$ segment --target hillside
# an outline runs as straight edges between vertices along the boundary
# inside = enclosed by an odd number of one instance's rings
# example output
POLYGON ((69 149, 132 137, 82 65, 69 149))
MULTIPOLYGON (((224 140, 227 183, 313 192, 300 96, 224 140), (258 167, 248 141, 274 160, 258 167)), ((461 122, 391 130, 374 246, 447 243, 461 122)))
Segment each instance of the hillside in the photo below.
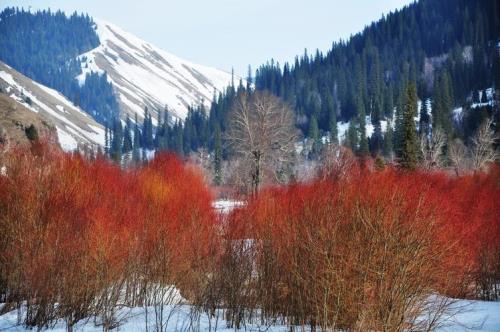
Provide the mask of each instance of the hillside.
POLYGON ((15 146, 26 146, 30 141, 26 132, 26 131, 32 124, 36 129, 38 136, 49 140, 57 140, 56 129, 37 114, 33 112, 4 93, 0 93, 0 155, 4 152, 15 146))
POLYGON ((92 72, 107 73, 109 81, 113 84, 122 113, 122 117, 138 115, 141 119, 144 115, 144 106, 152 110, 153 119, 158 119, 158 113, 163 111, 166 106, 171 114, 180 119, 184 119, 187 115, 189 106, 198 105, 202 102, 209 106, 215 92, 220 91, 231 82, 231 74, 220 70, 191 63, 164 51, 152 45, 108 22, 97 20, 96 30, 101 44, 96 48, 80 56, 83 71, 78 77, 80 83, 84 83, 86 74, 92 72))
MULTIPOLYGON (((43 121, 56 128, 58 140, 63 149, 69 151, 74 150, 79 146, 89 145, 95 149, 104 146, 104 128, 79 108, 75 106, 62 95, 56 91, 38 83, 21 74, 2 62, 0 62, 0 87, 2 91, 2 96, 5 101, 7 96, 19 106, 17 109, 22 110, 28 110, 40 120, 31 120, 33 115, 26 115, 26 120, 38 122, 43 121)), ((5 112, 4 108, 1 112, 5 112)))
MULTIPOLYGON (((416 85, 418 104, 416 115, 418 134, 429 133, 430 128, 441 128, 450 140, 458 138, 467 143, 478 126, 477 118, 483 118, 485 114, 497 120, 499 116, 492 100, 500 97, 493 92, 500 86, 500 23, 498 1, 493 0, 477 1, 455 0, 420 0, 380 18, 346 40, 334 41, 331 48, 326 53, 305 51, 302 55, 297 55, 294 62, 281 64, 271 59, 257 69, 255 73, 249 73, 248 81, 254 83, 255 90, 270 91, 290 104, 294 109, 297 116, 296 124, 305 136, 318 143, 323 136, 347 138, 338 141, 354 151, 383 156, 389 160, 398 157, 401 146, 401 121, 404 109, 407 88, 412 83, 416 85), (461 107, 469 115, 459 123, 454 122, 453 111, 461 107), (481 116, 476 116, 472 110, 474 105, 481 105, 481 116), (387 122, 391 123, 392 130, 385 132, 387 122), (350 139, 344 136, 350 126, 350 139), (417 114, 425 114, 421 119, 417 114)), ((236 94, 234 89, 220 96, 210 109, 210 138, 218 128, 225 132, 233 100, 236 94)), ((495 125, 497 133, 500 127, 495 125)))
POLYGON ((164 51, 108 22, 93 19, 86 15, 74 14, 68 17, 62 12, 41 11, 35 12, 7 8, 0 15, 0 59, 25 75, 60 92, 70 100, 91 115, 99 122, 109 126, 118 113, 124 121, 128 115, 133 119, 136 113, 141 121, 144 116, 144 108, 149 107, 155 125, 159 115, 166 107, 176 119, 183 119, 187 116, 188 107, 202 104, 209 105, 215 93, 221 90, 231 82, 232 75, 224 71, 192 63, 164 51))

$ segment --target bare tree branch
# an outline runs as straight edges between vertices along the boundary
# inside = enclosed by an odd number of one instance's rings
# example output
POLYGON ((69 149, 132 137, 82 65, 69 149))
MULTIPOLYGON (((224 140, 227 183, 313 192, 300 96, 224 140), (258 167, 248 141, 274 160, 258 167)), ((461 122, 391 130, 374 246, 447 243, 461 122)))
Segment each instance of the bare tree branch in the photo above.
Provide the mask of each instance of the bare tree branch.
POLYGON ((251 191, 256 193, 264 178, 279 180, 293 158, 297 136, 297 131, 294 125, 294 117, 291 108, 278 98, 266 92, 259 92, 249 93, 245 92, 239 94, 234 103, 230 117, 230 125, 226 139, 233 154, 244 161, 244 164, 251 165, 249 174, 247 174, 251 179, 251 191))

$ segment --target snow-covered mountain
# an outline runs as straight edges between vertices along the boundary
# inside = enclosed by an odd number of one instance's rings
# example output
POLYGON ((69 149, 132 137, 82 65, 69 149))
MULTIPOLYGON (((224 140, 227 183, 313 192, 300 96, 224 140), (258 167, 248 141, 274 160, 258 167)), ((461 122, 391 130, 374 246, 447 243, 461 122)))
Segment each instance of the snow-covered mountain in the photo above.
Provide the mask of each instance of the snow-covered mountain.
POLYGON ((73 104, 58 92, 34 81, 18 72, 4 63, 0 61, 0 87, 2 92, 17 102, 38 115, 57 129, 57 134, 59 143, 64 150, 71 151, 79 147, 86 145, 94 149, 100 146, 104 146, 104 128, 85 112, 73 104))
POLYGON ((198 105, 203 101, 207 106, 211 102, 215 91, 220 91, 231 82, 231 74, 217 69, 195 64, 168 53, 148 43, 112 24, 101 20, 96 20, 96 31, 100 40, 100 46, 78 57, 82 63, 83 72, 78 78, 79 82, 83 84, 86 74, 92 71, 101 73, 106 72, 114 87, 123 117, 129 115, 133 120, 135 113, 142 120, 145 105, 152 111, 153 121, 157 119, 159 111, 163 111, 167 105, 171 115, 183 120, 187 114, 187 108, 191 105, 198 105))

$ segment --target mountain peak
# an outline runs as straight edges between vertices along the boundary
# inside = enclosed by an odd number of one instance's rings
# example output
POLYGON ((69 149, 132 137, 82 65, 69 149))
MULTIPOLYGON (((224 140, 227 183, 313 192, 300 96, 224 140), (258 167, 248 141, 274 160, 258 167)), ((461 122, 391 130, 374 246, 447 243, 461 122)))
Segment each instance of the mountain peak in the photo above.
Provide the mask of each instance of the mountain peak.
POLYGON ((77 77, 82 84, 86 74, 92 72, 107 73, 109 81, 113 84, 123 116, 129 116, 133 118, 136 113, 142 119, 145 107, 150 108, 153 118, 158 119, 159 113, 167 107, 171 115, 179 119, 185 119, 189 106, 198 105, 202 103, 209 104, 213 97, 214 91, 220 91, 231 83, 231 74, 215 68, 195 64, 171 54, 149 43, 111 23, 103 20, 97 19, 95 23, 100 42, 99 46, 79 56, 82 64, 83 73, 77 77))

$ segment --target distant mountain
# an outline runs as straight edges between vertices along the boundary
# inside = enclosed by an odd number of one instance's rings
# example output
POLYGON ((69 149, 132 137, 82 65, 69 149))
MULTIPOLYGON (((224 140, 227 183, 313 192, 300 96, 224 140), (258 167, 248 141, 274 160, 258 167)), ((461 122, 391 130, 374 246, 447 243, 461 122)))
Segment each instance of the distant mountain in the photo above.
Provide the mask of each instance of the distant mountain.
POLYGON ((183 120, 187 115, 188 107, 198 105, 203 102, 208 106, 212 100, 215 92, 220 91, 231 82, 231 74, 217 69, 195 64, 168 53, 152 45, 108 22, 96 20, 96 31, 101 45, 77 57, 81 60, 82 72, 78 77, 80 83, 85 82, 85 75, 92 72, 107 73, 108 79, 113 85, 123 117, 127 115, 133 117, 138 113, 140 120, 144 114, 144 107, 149 107, 154 120, 158 118, 158 111, 163 111, 166 106, 173 116, 183 120))
POLYGON ((69 101, 63 95, 56 91, 32 80, 0 61, 0 94, 4 103, 0 106, 0 110, 4 121, 9 121, 10 117, 15 122, 18 118, 25 119, 21 127, 29 126, 31 124, 38 124, 38 127, 48 127, 50 132, 55 128, 57 132, 57 139, 63 150, 70 151, 86 146, 96 149, 104 146, 105 133, 103 126, 98 123, 89 115, 69 101), (11 103, 6 103, 7 97, 20 107, 13 107, 11 103), (28 109, 32 114, 26 115, 28 109), (10 113, 7 109, 13 109, 10 113))
POLYGON ((69 16, 60 11, 54 12, 47 10, 34 12, 11 8, 6 8, 0 14, 0 60, 32 79, 60 92, 91 115, 100 123, 112 126, 113 120, 119 112, 123 121, 128 116, 134 119, 136 113, 142 122, 146 106, 152 115, 153 124, 157 123, 158 116, 167 107, 173 118, 182 119, 186 118, 189 106, 209 105, 215 93, 223 90, 232 81, 232 75, 224 71, 192 63, 168 53, 150 44, 110 23, 103 21, 96 21, 87 15, 73 14, 69 16))

